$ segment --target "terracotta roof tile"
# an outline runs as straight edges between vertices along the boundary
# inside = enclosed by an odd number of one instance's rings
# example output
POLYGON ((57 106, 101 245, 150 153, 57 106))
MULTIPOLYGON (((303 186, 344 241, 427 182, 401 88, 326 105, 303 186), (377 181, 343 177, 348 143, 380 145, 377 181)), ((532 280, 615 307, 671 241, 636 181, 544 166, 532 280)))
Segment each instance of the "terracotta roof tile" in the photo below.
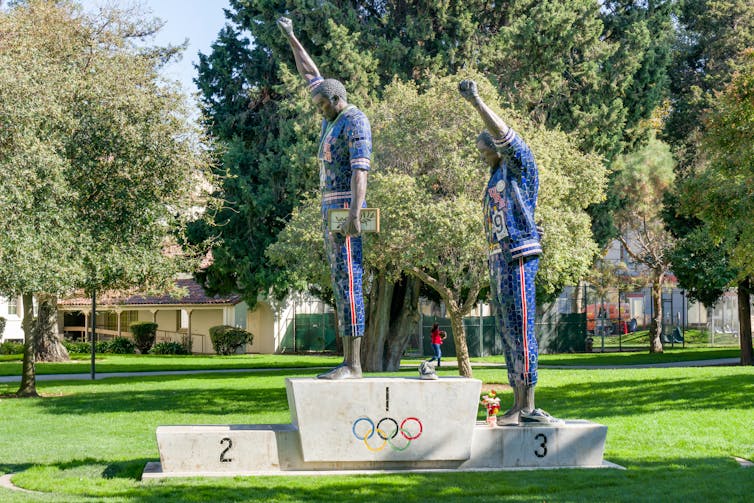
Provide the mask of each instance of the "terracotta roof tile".
MULTIPOLYGON (((157 295, 142 295, 138 294, 128 295, 124 293, 112 292, 97 297, 97 305, 187 305, 228 304, 232 305, 240 303, 242 299, 240 295, 234 294, 223 296, 216 295, 210 297, 194 279, 178 279, 175 286, 187 293, 183 296, 175 296, 171 294, 157 295)), ((91 299, 78 295, 63 299, 57 303, 61 306, 87 306, 91 304, 91 299)))

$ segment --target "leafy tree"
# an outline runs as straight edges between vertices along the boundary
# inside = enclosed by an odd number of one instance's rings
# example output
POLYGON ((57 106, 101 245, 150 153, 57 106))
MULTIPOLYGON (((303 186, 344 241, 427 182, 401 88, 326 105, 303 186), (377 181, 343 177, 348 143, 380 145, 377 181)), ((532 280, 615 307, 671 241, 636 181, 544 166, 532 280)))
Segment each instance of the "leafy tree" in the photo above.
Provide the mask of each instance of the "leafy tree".
POLYGON ((673 105, 666 122, 664 132, 673 148, 679 163, 679 173, 683 178, 696 160, 699 139, 704 132, 703 113, 716 102, 716 93, 725 88, 740 64, 740 56, 744 50, 754 46, 754 25, 750 22, 754 15, 754 4, 746 0, 687 0, 682 2, 677 24, 679 32, 676 41, 671 69, 671 96, 673 105))
MULTIPOLYGON (((279 15, 289 16, 322 73, 346 81, 353 102, 363 109, 378 103, 393 78, 414 83, 420 91, 433 86, 432 79, 453 74, 464 68, 476 68, 490 77, 499 93, 536 125, 572 133, 581 149, 605 157, 606 163, 647 136, 643 122, 664 96, 672 2, 570 0, 566 2, 503 1, 425 2, 399 0, 350 2, 338 0, 313 4, 303 0, 231 0, 227 26, 220 32, 210 54, 200 56, 197 80, 209 126, 223 144, 217 171, 228 175, 217 193, 227 205, 213 217, 217 227, 192 228, 195 237, 218 236, 213 265, 196 278, 212 292, 240 291, 251 306, 260 295, 284 296, 293 285, 301 286, 300 276, 287 270, 292 261, 267 260, 264 252, 280 239, 298 239, 281 233, 301 203, 316 190, 314 155, 318 129, 316 115, 293 73, 290 52, 274 21, 279 15)), ((381 357, 384 340, 398 339, 417 315, 418 286, 414 275, 404 273, 382 277, 370 292, 369 318, 378 321, 368 327, 367 368, 388 368, 397 356, 381 357)), ((570 261, 552 257, 551 266, 540 270, 544 295, 554 295, 564 276, 577 283, 581 264, 567 272, 570 261)), ((613 236, 612 212, 618 197, 592 209, 593 228, 601 244, 613 236)), ((587 216, 579 212, 569 221, 552 218, 553 232, 579 228, 578 235, 556 234, 570 246, 589 238, 582 225, 587 216)), ((328 287, 323 283, 317 283, 316 294, 329 299, 328 287)), ((565 152, 572 152, 572 138, 559 137, 565 152)), ((555 176, 547 182, 558 186, 563 180, 555 176)), ((313 208, 303 208, 301 213, 312 214, 313 208)), ((394 352, 402 346, 387 344, 394 352)))
POLYGON ((188 120, 187 102, 176 86, 160 80, 158 67, 176 54, 177 48, 138 48, 135 42, 154 33, 160 25, 111 9, 89 18, 71 1, 32 0, 16 3, 0 14, 0 123, 15 125, 0 130, 0 162, 5 176, 0 181, 0 291, 23 295, 23 325, 27 343, 19 396, 36 396, 34 354, 39 345, 32 310, 33 296, 43 299, 84 287, 89 293, 137 285, 156 288, 169 283, 175 271, 187 268, 189 256, 177 257, 163 250, 171 245, 170 234, 181 230, 197 202, 197 182, 208 181, 206 154, 197 146, 201 136, 188 120))
MULTIPOLYGON (((384 90, 384 98, 368 111, 373 120, 375 170, 370 174, 369 205, 380 207, 382 212, 382 230, 379 235, 365 235, 365 263, 372 281, 364 289, 370 292, 370 309, 386 285, 406 277, 415 277, 434 290, 445 303, 451 317, 460 370, 463 375, 470 375, 462 318, 477 303, 480 294, 486 295, 489 278, 479 201, 487 179, 487 168, 478 158, 474 139, 482 127, 471 110, 459 109, 458 82, 465 77, 477 79, 486 102, 500 108, 494 89, 480 75, 468 72, 460 75, 432 79, 427 91, 421 92, 414 84, 395 81, 384 90)), ((584 274, 591 263, 596 247, 590 236, 589 221, 584 208, 601 197, 605 179, 605 170, 599 157, 580 153, 573 140, 565 134, 535 126, 513 110, 503 114, 527 140, 538 158, 541 185, 538 215, 546 229, 545 248, 537 284, 538 294, 544 300, 584 274)), ((268 256, 277 264, 286 264, 300 285, 329 283, 321 243, 318 202, 313 197, 296 211, 275 245, 268 249, 268 256)), ((397 368, 409 334, 408 329, 396 334, 387 329, 386 337, 371 341, 373 353, 367 354, 364 363, 381 363, 388 369, 397 368)))
POLYGON ((641 119, 647 117, 663 94, 669 18, 668 2, 606 1, 602 10, 593 0, 579 0, 538 2, 510 0, 493 4, 479 0, 464 2, 373 1, 350 2, 339 0, 314 4, 305 1, 231 0, 228 25, 220 32, 210 55, 200 55, 197 80, 210 126, 225 148, 218 171, 229 174, 219 194, 228 204, 215 218, 218 229, 193 229, 198 237, 218 231, 222 241, 214 251, 215 263, 197 278, 212 292, 240 291, 250 304, 286 279, 285 266, 266 263, 263 252, 273 243, 303 196, 317 188, 313 155, 318 127, 296 79, 290 78, 291 54, 273 21, 282 13, 293 19, 300 37, 324 74, 346 81, 354 103, 363 108, 379 97, 394 77, 426 87, 433 76, 449 75, 464 67, 476 67, 491 77, 506 99, 538 123, 575 133, 584 149, 596 151, 609 159, 641 135, 641 119))
MULTIPOLYGON (((683 2, 677 24, 679 31, 673 59, 671 89, 672 106, 664 128, 664 134, 673 147, 677 161, 677 187, 666 199, 665 221, 678 240, 678 245, 673 252, 674 261, 680 265, 678 276, 681 284, 700 298, 706 298, 705 305, 713 305, 733 277, 742 282, 747 275, 737 268, 738 259, 734 260, 733 255, 739 236, 735 224, 724 232, 712 229, 711 221, 701 217, 697 210, 700 197, 707 197, 695 191, 710 181, 695 181, 696 176, 704 176, 706 162, 703 148, 709 122, 703 120, 706 112, 716 106, 718 96, 729 84, 738 69, 747 66, 746 59, 741 57, 746 48, 754 47, 754 26, 750 21, 754 13, 754 4, 744 0, 690 0, 683 2)), ((748 322, 746 317, 740 320, 742 328, 748 322)), ((740 298, 742 305, 748 305, 748 301, 740 298)))
POLYGON ((754 180, 754 150, 751 139, 751 125, 754 121, 754 49, 746 52, 739 71, 734 74, 731 83, 718 95, 718 99, 705 121, 705 134, 702 140, 701 159, 703 163, 686 182, 685 192, 689 197, 683 202, 685 211, 701 219, 709 231, 709 238, 723 250, 721 254, 729 260, 729 265, 735 272, 735 282, 738 286, 739 306, 739 321, 741 328, 741 364, 752 365, 752 345, 750 315, 751 280, 754 276, 754 247, 751 242, 754 237, 753 203, 750 191, 754 180))
POLYGON ((616 223, 619 229, 619 240, 631 258, 637 263, 645 267, 648 272, 652 292, 653 314, 649 332, 650 352, 662 352, 661 334, 663 314, 662 305, 662 289, 671 266, 669 252, 673 244, 673 238, 664 225, 661 214, 663 196, 672 184, 674 179, 674 161, 668 145, 652 137, 644 149, 623 157, 620 162, 620 174, 614 186, 623 194, 621 208, 616 214, 616 223))

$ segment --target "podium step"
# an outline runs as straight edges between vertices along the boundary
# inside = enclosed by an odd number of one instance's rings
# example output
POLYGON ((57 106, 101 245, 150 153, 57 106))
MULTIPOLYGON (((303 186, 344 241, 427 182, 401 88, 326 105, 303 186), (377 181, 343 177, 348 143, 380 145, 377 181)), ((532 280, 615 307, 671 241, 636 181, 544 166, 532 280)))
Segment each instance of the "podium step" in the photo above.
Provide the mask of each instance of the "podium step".
POLYGON ((567 421, 562 425, 492 427, 475 421, 481 382, 473 379, 447 378, 431 381, 395 378, 368 378, 348 381, 328 381, 312 379, 286 379, 292 424, 158 426, 156 433, 161 463, 148 463, 142 478, 190 476, 220 476, 331 473, 383 473, 397 471, 427 471, 458 470, 469 471, 577 467, 586 468, 615 467, 602 459, 608 427, 586 421, 567 421))

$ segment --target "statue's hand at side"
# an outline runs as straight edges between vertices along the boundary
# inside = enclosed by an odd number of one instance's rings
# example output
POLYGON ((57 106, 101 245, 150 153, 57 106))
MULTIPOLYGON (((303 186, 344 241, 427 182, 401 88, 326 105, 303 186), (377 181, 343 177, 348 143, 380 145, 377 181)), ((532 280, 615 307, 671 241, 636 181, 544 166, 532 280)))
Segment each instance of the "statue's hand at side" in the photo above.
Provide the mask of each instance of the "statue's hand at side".
POLYGON ((459 83, 459 91, 463 98, 469 101, 473 101, 478 95, 477 85, 475 81, 471 80, 464 80, 459 83))
POLYGON ((342 225, 340 231, 343 235, 348 236, 357 236, 361 233, 361 229, 360 214, 353 214, 349 212, 348 218, 342 225))
POLYGON ((283 17, 279 17, 276 22, 281 31, 287 36, 293 36, 293 24, 290 18, 283 17))

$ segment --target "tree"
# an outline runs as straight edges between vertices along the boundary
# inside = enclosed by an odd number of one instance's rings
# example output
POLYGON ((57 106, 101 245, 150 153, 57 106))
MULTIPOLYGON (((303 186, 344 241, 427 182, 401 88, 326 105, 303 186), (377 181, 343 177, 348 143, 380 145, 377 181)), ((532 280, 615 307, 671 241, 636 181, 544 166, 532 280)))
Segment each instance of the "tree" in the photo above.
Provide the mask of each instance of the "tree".
POLYGON ((705 131, 700 150, 702 163, 686 183, 684 192, 689 195, 684 204, 684 210, 702 220, 709 231, 709 237, 721 250, 720 254, 728 259, 730 267, 736 272, 734 281, 738 287, 739 305, 739 321, 741 329, 741 362, 745 365, 752 365, 752 341, 750 317, 750 304, 751 280, 754 276, 754 247, 751 242, 754 237, 752 212, 754 208, 751 195, 751 188, 754 183, 754 150, 751 139, 751 125, 754 120, 754 49, 746 51, 741 61, 741 67, 733 76, 730 84, 717 95, 717 101, 705 120, 705 131))
POLYGON ((158 75, 159 66, 176 54, 177 48, 136 47, 135 41, 152 35, 160 25, 111 9, 89 18, 72 2, 31 0, 13 5, 0 15, 0 122, 15 125, 0 132, 0 161, 5 175, 0 182, 0 291, 23 295, 26 346, 20 396, 36 396, 34 354, 38 347, 37 334, 49 318, 43 308, 36 331, 32 308, 34 295, 41 300, 82 287, 89 293, 135 285, 155 288, 167 285, 177 270, 185 270, 191 257, 165 253, 199 206, 197 184, 210 181, 206 156, 198 144, 202 137, 188 119, 187 101, 175 85, 162 81, 158 75))
MULTIPOLYGON (((384 287, 404 277, 415 277, 437 292, 450 313, 461 374, 470 376, 462 319, 477 302, 481 293, 486 294, 489 279, 479 198, 487 177, 487 168, 479 161, 474 139, 482 126, 471 112, 459 112, 458 82, 464 78, 476 78, 487 102, 500 109, 494 89, 478 73, 468 73, 434 79, 423 93, 414 84, 395 81, 384 90, 384 98, 368 111, 373 120, 373 134, 375 139, 374 170, 370 175, 368 205, 380 207, 382 212, 382 230, 379 235, 365 235, 365 261, 372 283, 364 289, 370 292, 370 310, 384 287)), ((562 133, 535 126, 509 108, 504 114, 528 141, 538 159, 541 185, 539 215, 546 229, 545 249, 537 285, 539 300, 545 300, 586 272, 597 249, 589 234, 589 220, 584 208, 601 197, 606 172, 599 157, 580 153, 572 138, 562 133)), ((268 250, 268 258, 279 264, 286 263, 300 285, 329 281, 321 254, 318 201, 313 197, 296 211, 275 245, 268 250)), ((365 362, 382 363, 386 369, 397 368, 409 334, 408 329, 396 334, 386 327, 384 338, 372 341, 374 354, 366 354, 365 362)), ((370 315, 368 325, 380 322, 370 315)), ((386 301, 380 305, 390 307, 392 302, 386 301)))
POLYGON ((296 78, 290 77, 291 54, 273 21, 283 13, 292 19, 313 58, 324 73, 346 81, 354 102, 363 109, 380 96, 394 77, 416 83, 421 89, 429 85, 432 78, 452 74, 460 69, 474 67, 489 75, 508 101, 539 124, 576 134, 582 148, 604 155, 608 160, 641 135, 641 121, 654 109, 663 92, 669 17, 668 2, 606 1, 602 10, 593 0, 536 3, 510 0, 493 4, 479 0, 457 2, 373 1, 351 2, 338 0, 316 4, 299 0, 278 4, 264 0, 232 1, 228 12, 229 24, 220 32, 210 55, 200 55, 197 80, 210 127, 225 146, 218 172, 230 174, 217 194, 229 203, 215 218, 217 229, 193 229, 198 237, 218 232, 221 239, 214 251, 215 263, 197 278, 212 292, 240 291, 250 305, 286 279, 285 266, 270 264, 264 258, 264 251, 273 243, 300 201, 317 187, 312 153, 316 148, 317 123, 296 78))
POLYGON ((672 184, 674 179, 673 170, 674 163, 669 146, 652 137, 646 148, 622 158, 619 167, 620 173, 615 185, 622 195, 622 207, 616 214, 616 221, 619 231, 618 239, 634 262, 643 266, 647 269, 652 290, 653 312, 649 335, 650 341, 649 352, 663 352, 660 337, 662 326, 662 289, 671 265, 668 253, 673 244, 672 235, 665 229, 661 214, 663 196, 672 184))
MULTIPOLYGON (((708 122, 703 119, 707 111, 715 107, 717 96, 731 82, 736 71, 747 63, 741 56, 746 48, 754 47, 754 27, 749 21, 754 13, 754 4, 740 0, 711 1, 707 0, 694 0, 683 2, 677 24, 679 31, 673 59, 671 89, 672 106, 663 131, 670 144, 678 161, 676 170, 678 183, 675 190, 666 197, 665 221, 679 242, 673 253, 675 259, 684 269, 679 276, 681 284, 707 299, 706 305, 712 305, 732 277, 742 280, 747 276, 736 268, 736 261, 732 260, 732 251, 739 238, 736 229, 730 228, 724 233, 713 231, 709 221, 701 217, 696 204, 703 195, 696 192, 700 182, 703 186, 710 181, 695 181, 696 176, 704 176, 705 156, 701 146, 705 144, 708 122)), ((742 328, 749 321, 740 319, 742 328)), ((749 305, 743 298, 741 303, 749 305)))

